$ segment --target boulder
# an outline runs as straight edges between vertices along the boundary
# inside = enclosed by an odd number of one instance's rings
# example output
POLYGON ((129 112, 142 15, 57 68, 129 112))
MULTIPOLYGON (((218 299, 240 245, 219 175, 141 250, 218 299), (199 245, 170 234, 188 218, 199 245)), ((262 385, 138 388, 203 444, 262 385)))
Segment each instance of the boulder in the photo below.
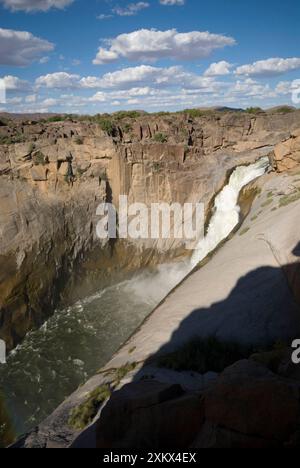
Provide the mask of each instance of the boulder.
POLYGON ((249 438, 253 437, 279 444, 286 443, 298 428, 300 413, 299 394, 300 384, 280 378, 259 364, 252 361, 240 361, 229 368, 222 374, 216 386, 210 389, 205 396, 205 419, 215 427, 222 428, 249 438))
POLYGON ((147 449, 186 448, 193 442, 195 433, 200 432, 204 419, 204 411, 202 397, 196 393, 185 393, 179 385, 165 384, 151 380, 127 384, 119 391, 115 392, 101 413, 97 426, 97 448, 124 448, 147 449))

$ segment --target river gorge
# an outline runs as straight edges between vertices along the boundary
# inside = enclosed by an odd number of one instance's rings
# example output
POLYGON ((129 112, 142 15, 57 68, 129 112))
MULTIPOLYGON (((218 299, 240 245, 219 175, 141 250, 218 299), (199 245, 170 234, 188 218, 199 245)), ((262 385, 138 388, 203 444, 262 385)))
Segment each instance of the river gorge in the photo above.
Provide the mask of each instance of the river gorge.
MULTIPOLYGON (((167 326, 171 299, 176 293, 183 312, 180 295, 197 272, 206 271, 235 239, 246 241, 251 223, 267 211, 274 189, 268 188, 268 184, 281 184, 283 194, 288 197, 289 183, 283 177, 287 171, 296 170, 298 164, 295 156, 286 158, 289 167, 284 167, 284 160, 274 148, 296 138, 299 125, 299 111, 284 115, 272 114, 253 116, 245 113, 221 112, 197 118, 179 114, 156 118, 147 115, 114 123, 114 135, 108 135, 97 124, 84 122, 43 123, 37 122, 16 123, 12 133, 22 131, 27 142, 1 146, 0 165, 2 182, 0 192, 3 209, 1 213, 1 319, 0 337, 5 340, 10 351, 6 365, 0 368, 0 386, 17 436, 35 431, 33 446, 46 444, 56 425, 55 418, 63 416, 62 431, 68 444, 79 432, 67 428, 70 407, 79 406, 96 378, 99 387, 104 369, 116 369, 128 364, 146 363, 149 356, 154 355, 175 329, 176 312, 174 307, 174 323, 151 340, 150 336, 160 329, 159 313, 167 326), (157 241, 142 239, 136 245, 131 242, 100 242, 96 235, 96 208, 99 203, 115 201, 124 193, 132 203, 140 202, 148 205, 159 202, 204 202, 208 221, 205 234, 193 252, 185 251, 181 243, 164 239, 157 241), (253 195, 247 209, 248 216, 241 218, 239 202, 248 189, 253 195), (70 163, 75 176, 72 186, 65 182, 70 163), (153 136, 163 133, 168 141, 160 144, 153 136), (213 251, 213 261, 202 262, 213 251), (158 327, 149 326, 157 320, 158 327), (71 150, 72 160, 67 160, 71 150), (78 388, 73 397, 67 398, 78 388)), ((259 331, 253 328, 253 343, 277 341, 278 329, 274 324, 274 330, 261 341, 259 331)), ((283 338, 288 338, 297 321, 294 317, 294 306, 291 302, 291 319, 282 332, 283 338)), ((208 323, 204 322, 193 331, 215 335, 208 323)), ((187 293, 186 306, 191 309, 193 294, 187 293)), ((3 125, 0 130, 5 133, 8 129, 3 125)), ((236 338, 234 325, 231 334, 236 338)), ((143 372, 138 365, 136 372, 143 372)))

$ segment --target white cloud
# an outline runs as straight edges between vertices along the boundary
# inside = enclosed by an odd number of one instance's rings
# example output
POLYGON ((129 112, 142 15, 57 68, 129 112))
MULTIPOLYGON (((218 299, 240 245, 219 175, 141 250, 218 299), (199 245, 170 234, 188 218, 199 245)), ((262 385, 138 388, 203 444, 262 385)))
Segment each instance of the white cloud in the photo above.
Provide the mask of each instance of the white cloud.
POLYGON ((227 36, 205 32, 195 31, 184 33, 178 33, 176 29, 164 31, 160 31, 153 29, 143 29, 128 33, 122 34, 108 41, 109 48, 100 47, 93 63, 98 65, 116 61, 121 58, 125 58, 132 61, 155 61, 164 58, 180 60, 188 60, 197 59, 209 56, 214 50, 235 44, 235 40, 227 36))
POLYGON ((45 64, 49 62, 50 58, 47 56, 43 57, 39 60, 40 65, 41 64, 45 64))
POLYGON ((13 11, 24 11, 28 12, 39 11, 47 11, 53 8, 62 9, 71 4, 75 0, 0 0, 3 5, 13 11))
POLYGON ((150 4, 147 2, 139 2, 135 3, 131 3, 124 7, 117 6, 111 11, 115 14, 119 16, 133 16, 137 14, 138 12, 142 10, 150 7, 150 4))
POLYGON ((80 77, 79 75, 71 74, 64 72, 56 72, 58 73, 49 74, 42 76, 37 79, 35 83, 37 87, 41 87, 61 89, 68 88, 74 88, 79 87, 79 81, 80 77))
POLYGON ((103 88, 108 89, 112 88, 119 89, 128 89, 133 87, 137 87, 150 85, 153 87, 162 88, 170 86, 183 86, 188 89, 201 89, 205 88, 209 93, 219 85, 219 84, 211 78, 199 76, 193 73, 187 72, 180 66, 176 66, 165 68, 149 66, 150 65, 142 65, 140 66, 128 68, 106 74, 101 77, 85 77, 80 80, 80 86, 84 88, 103 88))
POLYGON ((37 95, 34 94, 26 96, 25 101, 26 103, 31 104, 35 103, 37 100, 37 95))
POLYGON ((26 31, 18 31, 0 28, 0 65, 4 65, 25 66, 29 65, 34 61, 40 58, 43 54, 51 51, 54 49, 54 45, 47 41, 39 38, 26 31))
POLYGON ((3 78, 5 85, 7 91, 21 91, 21 92, 30 90, 31 86, 29 82, 14 76, 9 75, 4 77, 3 78))
POLYGON ((160 0, 160 3, 163 5, 172 6, 179 5, 183 5, 185 4, 185 0, 160 0))
POLYGON ((231 73, 230 70, 232 68, 232 64, 229 63, 225 61, 219 61, 221 62, 216 62, 211 64, 207 70, 205 71, 204 76, 218 76, 227 75, 231 73))
POLYGON ((102 20, 104 20, 109 19, 113 17, 113 15, 109 14, 101 14, 97 16, 97 19, 102 20))
POLYGON ((235 72, 238 75, 244 75, 252 77, 257 77, 261 76, 269 77, 278 75, 283 74, 287 72, 300 69, 300 58, 289 58, 285 59, 281 58, 269 58, 269 59, 258 61, 251 64, 244 65, 237 68, 235 72))
POLYGON ((239 79, 236 83, 230 84, 227 94, 227 98, 229 96, 239 97, 239 96, 243 98, 248 97, 254 98, 265 99, 272 97, 276 97, 276 92, 272 90, 268 84, 264 85, 259 84, 258 82, 250 78, 241 81, 239 79))

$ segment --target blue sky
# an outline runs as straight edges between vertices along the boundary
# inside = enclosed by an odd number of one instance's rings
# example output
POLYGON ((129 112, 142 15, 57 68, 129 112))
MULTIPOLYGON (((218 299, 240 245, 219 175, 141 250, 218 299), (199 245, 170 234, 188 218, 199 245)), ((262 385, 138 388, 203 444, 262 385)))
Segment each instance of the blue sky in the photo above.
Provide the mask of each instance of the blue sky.
POLYGON ((73 112, 84 113, 111 112, 121 109, 174 110, 190 107, 222 105, 238 107, 257 106, 268 107, 285 103, 299 105, 296 100, 300 76, 300 0, 254 0, 250 3, 239 0, 147 0, 143 1, 113 0, 0 0, 0 76, 7 89, 7 102, 0 104, 0 110, 19 112, 73 112))

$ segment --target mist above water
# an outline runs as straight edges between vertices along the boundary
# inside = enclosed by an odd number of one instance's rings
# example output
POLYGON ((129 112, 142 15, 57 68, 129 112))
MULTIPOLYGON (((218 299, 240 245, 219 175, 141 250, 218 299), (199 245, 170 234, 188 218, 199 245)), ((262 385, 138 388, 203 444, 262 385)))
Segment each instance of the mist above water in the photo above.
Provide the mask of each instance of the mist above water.
POLYGON ((229 182, 215 199, 214 211, 205 237, 200 240, 191 258, 176 264, 165 264, 153 269, 145 270, 129 280, 101 290, 96 294, 83 299, 70 307, 56 312, 40 329, 29 333, 21 345, 16 348, 9 356, 7 365, 0 367, 0 387, 5 395, 10 413, 17 433, 22 434, 38 424, 46 417, 71 393, 106 363, 166 295, 188 275, 196 265, 220 244, 229 235, 239 222, 239 212, 238 199, 241 189, 253 180, 264 174, 270 164, 268 158, 263 158, 254 164, 237 168, 231 176, 229 182))

